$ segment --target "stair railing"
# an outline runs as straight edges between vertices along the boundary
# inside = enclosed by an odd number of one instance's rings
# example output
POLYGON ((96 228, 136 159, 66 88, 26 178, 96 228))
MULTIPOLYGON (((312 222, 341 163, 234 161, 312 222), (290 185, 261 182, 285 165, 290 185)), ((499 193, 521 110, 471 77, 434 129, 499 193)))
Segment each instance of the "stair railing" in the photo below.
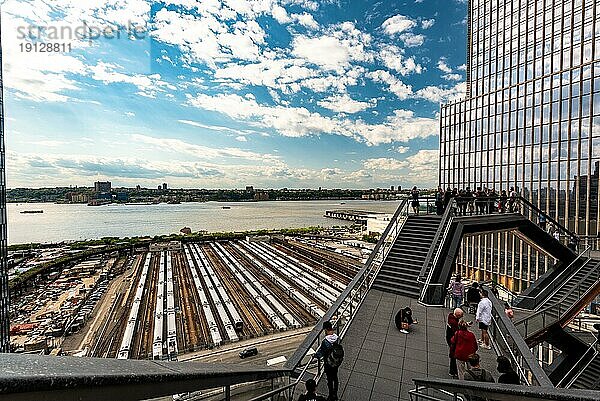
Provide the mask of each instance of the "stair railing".
POLYGON ((404 198, 401 202, 364 266, 325 314, 285 364, 284 368, 288 369, 291 375, 300 370, 298 377, 291 383, 251 399, 250 401, 263 401, 286 394, 288 399, 292 399, 300 383, 308 376, 313 377, 318 380, 322 374, 321 363, 314 355, 315 348, 319 347, 324 337, 322 326, 324 322, 331 321, 342 343, 346 332, 371 287, 389 252, 396 240, 409 214, 410 206, 410 199, 404 198))
MULTIPOLYGON (((440 283, 432 283, 432 277, 434 272, 434 268, 428 267, 428 269, 426 277, 419 277, 417 281, 422 286, 419 298, 419 302, 426 306, 434 306, 431 303, 431 299, 443 299, 442 294, 445 290, 444 285, 440 283)), ((438 234, 443 227, 443 232, 440 243, 437 247, 433 261, 430 265, 436 267, 441 256, 443 245, 448 237, 449 233, 456 210, 455 206, 456 204, 453 198, 444 215, 445 221, 441 222, 435 237, 439 238, 438 234)), ((432 248, 436 246, 435 241, 432 246, 432 248)), ((425 263, 429 264, 426 259, 425 263)))
POLYGON ((581 357, 571 368, 567 373, 561 380, 557 385, 557 387, 564 387, 568 388, 572 386, 579 377, 587 368, 593 361, 597 355, 600 355, 600 344, 598 338, 597 337, 595 341, 589 347, 586 351, 581 357))
POLYGON ((574 277, 579 271, 584 268, 589 261, 591 249, 589 246, 584 250, 565 268, 559 273, 545 288, 551 287, 551 292, 549 296, 546 288, 542 291, 534 296, 518 295, 515 298, 515 303, 518 303, 526 299, 532 302, 532 309, 538 310, 556 294, 560 290, 563 288, 564 284, 574 277), (574 266, 584 257, 588 258, 580 267, 573 271, 574 266), (566 279, 565 276, 569 276, 566 279))
POLYGON ((529 338, 535 334, 540 332, 554 324, 562 321, 567 316, 571 314, 573 319, 577 314, 573 309, 578 309, 577 313, 582 309, 581 305, 581 301, 587 298, 591 291, 595 288, 597 289, 600 284, 600 262, 583 277, 579 280, 574 288, 553 304, 540 310, 524 319, 518 321, 514 324, 525 339, 529 338), (576 295, 576 303, 570 304, 564 301, 571 295, 576 295), (584 282, 591 278, 593 279, 593 283, 591 287, 584 282))
POLYGON ((445 210, 435 235, 432 242, 432 246, 430 247, 419 275, 418 283, 424 283, 427 277, 428 272, 432 262, 432 258, 437 251, 439 245, 443 243, 443 241, 440 241, 446 231, 446 226, 455 214, 456 206, 456 200, 452 198, 445 210))
POLYGON ((450 379, 429 378, 414 378, 415 389, 409 390, 410 401, 443 401, 469 399, 504 400, 543 401, 551 400, 560 401, 597 401, 600 392, 591 390, 583 390, 556 388, 552 386, 541 386, 529 387, 520 385, 489 383, 450 379), (439 393, 432 393, 433 389, 439 393))
POLYGON ((510 359, 515 367, 522 383, 533 386, 552 386, 552 383, 536 359, 531 352, 523 337, 518 332, 512 320, 507 317, 505 313, 503 304, 496 297, 489 287, 484 287, 488 292, 488 297, 492 305, 492 323, 489 328, 491 337, 493 338, 493 345, 497 355, 503 355, 510 359))
POLYGON ((579 236, 565 227, 553 218, 548 214, 540 209, 524 197, 519 196, 517 201, 525 205, 524 209, 528 209, 530 216, 527 216, 524 210, 520 212, 538 225, 539 221, 539 217, 543 215, 547 222, 547 223, 551 223, 554 227, 562 235, 572 240, 577 244, 579 244, 580 240, 579 236), (537 216, 538 221, 533 220, 537 216))

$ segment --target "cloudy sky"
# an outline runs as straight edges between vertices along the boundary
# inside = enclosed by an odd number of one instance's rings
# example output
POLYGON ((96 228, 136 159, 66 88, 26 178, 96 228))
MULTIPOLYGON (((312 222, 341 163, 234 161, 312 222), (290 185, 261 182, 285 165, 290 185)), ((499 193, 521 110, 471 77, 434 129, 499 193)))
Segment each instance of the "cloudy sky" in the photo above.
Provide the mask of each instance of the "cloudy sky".
POLYGON ((6 0, 2 3, 2 34, 6 124, 8 187, 88 186, 97 179, 109 179, 116 185, 153 187, 165 180, 172 187, 237 188, 252 184, 256 187, 321 187, 363 188, 402 185, 434 186, 437 180, 438 104, 464 96, 466 37, 466 2, 462 0, 407 0, 403 1, 331 0, 178 0, 156 2, 139 0, 6 0), (59 52, 39 52, 41 43, 57 43, 59 52), (38 43, 37 51, 26 52, 28 43, 38 43))

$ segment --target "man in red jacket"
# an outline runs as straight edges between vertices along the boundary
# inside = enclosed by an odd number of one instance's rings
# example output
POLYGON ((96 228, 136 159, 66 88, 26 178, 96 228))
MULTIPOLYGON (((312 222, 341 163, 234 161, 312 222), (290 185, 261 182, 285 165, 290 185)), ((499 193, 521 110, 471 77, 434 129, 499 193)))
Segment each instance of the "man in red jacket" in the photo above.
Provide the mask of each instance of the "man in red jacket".
POLYGON ((456 358, 458 365, 458 373, 460 379, 464 379, 464 373, 466 369, 466 363, 471 355, 477 352, 478 346, 476 338, 474 334, 468 330, 468 323, 462 320, 459 323, 459 329, 455 334, 451 341, 450 356, 456 358))
MULTIPOLYGON (((464 316, 464 311, 460 308, 456 308, 451 314, 450 312, 447 319, 446 334, 446 340, 449 347, 451 347, 451 341, 457 331, 458 331, 460 319, 464 316)), ((449 375, 453 378, 458 378, 458 373, 456 359, 450 354, 450 362, 449 375)))

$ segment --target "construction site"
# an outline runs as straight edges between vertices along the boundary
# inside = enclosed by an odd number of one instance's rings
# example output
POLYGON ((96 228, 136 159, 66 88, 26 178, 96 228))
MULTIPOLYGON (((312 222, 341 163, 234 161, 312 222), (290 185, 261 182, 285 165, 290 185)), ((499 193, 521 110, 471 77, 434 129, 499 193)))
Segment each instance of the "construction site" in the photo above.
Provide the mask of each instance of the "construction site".
MULTIPOLYGON (((39 299, 61 303, 52 314, 40 315, 22 311, 17 320, 22 331, 12 338, 24 344, 36 343, 37 347, 22 348, 26 352, 49 352, 105 358, 175 360, 182 354, 210 350, 251 339, 312 326, 329 308, 358 271, 362 261, 348 252, 333 251, 302 239, 267 238, 228 241, 152 244, 149 249, 117 258, 101 258, 85 264, 87 275, 76 280, 67 280, 62 273, 44 287, 50 288, 58 282, 68 282, 77 302, 67 295, 58 300, 44 296, 45 290, 24 296, 38 299, 37 306, 50 308, 39 299), (67 299, 71 309, 64 311, 67 299)), ((73 277, 72 269, 66 272, 73 277)))

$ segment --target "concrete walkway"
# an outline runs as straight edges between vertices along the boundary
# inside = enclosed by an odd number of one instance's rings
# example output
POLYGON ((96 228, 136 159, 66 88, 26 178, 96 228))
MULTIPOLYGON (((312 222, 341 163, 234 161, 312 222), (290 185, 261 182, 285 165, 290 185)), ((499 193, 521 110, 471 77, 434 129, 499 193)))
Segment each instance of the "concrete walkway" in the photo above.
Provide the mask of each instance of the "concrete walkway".
MULTIPOLYGON (((343 341, 345 358, 339 372, 340 385, 338 397, 344 401, 362 401, 369 400, 384 401, 409 400, 408 390, 415 388, 411 378, 429 376, 448 379, 449 362, 448 349, 445 340, 446 317, 450 310, 437 307, 426 308, 413 299, 376 290, 371 290, 352 323, 343 341), (395 326, 394 317, 397 311, 409 305, 419 323, 414 325, 410 334, 400 333, 395 326)), ((495 362, 495 352, 479 348, 478 352, 482 358, 482 366, 496 377, 495 362)), ((325 377, 319 382, 319 393, 327 396, 327 387, 325 377)), ((474 321, 474 316, 468 314, 465 319, 474 321)), ((474 332, 479 339, 479 329, 473 328, 474 332)))

